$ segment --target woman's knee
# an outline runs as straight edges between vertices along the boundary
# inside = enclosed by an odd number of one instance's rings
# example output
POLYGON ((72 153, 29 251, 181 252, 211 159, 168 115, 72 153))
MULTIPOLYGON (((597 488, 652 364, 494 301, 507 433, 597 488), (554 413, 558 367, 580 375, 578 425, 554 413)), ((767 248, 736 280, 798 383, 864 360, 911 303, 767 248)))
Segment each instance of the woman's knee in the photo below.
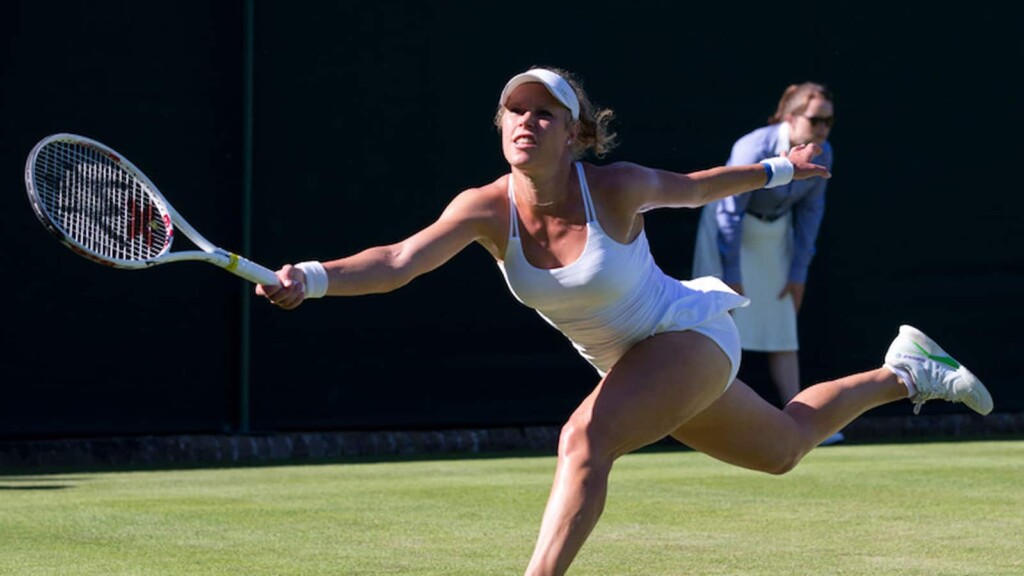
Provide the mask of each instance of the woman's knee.
POLYGON ((804 448, 796 443, 787 443, 786 445, 782 445, 773 455, 770 461, 767 461, 762 469, 765 472, 774 475, 783 475, 793 470, 800 463, 807 452, 804 448))
POLYGON ((581 464, 594 465, 606 464, 610 465, 616 456, 611 448, 612 442, 593 419, 583 418, 575 415, 562 426, 559 437, 558 452, 560 458, 573 460, 581 464))
POLYGON ((764 470, 766 472, 773 475, 783 475, 793 470, 802 459, 802 454, 800 455, 792 455, 786 458, 783 458, 771 464, 771 466, 764 470))

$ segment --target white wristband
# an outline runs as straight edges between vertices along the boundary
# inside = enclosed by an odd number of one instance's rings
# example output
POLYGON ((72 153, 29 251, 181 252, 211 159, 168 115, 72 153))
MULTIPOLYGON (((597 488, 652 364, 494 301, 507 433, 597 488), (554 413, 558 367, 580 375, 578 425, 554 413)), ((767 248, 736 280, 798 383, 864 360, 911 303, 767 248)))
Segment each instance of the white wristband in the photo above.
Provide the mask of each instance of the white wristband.
POLYGON ((305 276, 305 293, 304 298, 308 299, 313 298, 322 298, 326 293, 328 288, 329 282, 327 271, 321 262, 317 261, 306 261, 295 265, 295 268, 302 270, 305 276))
POLYGON ((791 161, 784 157, 779 156, 763 160, 760 162, 769 174, 768 181, 763 188, 772 188, 788 184, 792 181, 795 169, 791 161))

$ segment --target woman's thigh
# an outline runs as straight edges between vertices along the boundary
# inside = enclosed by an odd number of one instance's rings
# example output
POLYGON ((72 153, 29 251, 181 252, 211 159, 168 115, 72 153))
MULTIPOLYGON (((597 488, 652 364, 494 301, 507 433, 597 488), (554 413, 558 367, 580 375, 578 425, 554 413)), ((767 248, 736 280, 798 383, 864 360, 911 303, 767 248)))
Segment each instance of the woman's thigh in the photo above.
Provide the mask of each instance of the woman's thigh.
POLYGON ((809 438, 789 415, 764 399, 738 378, 729 386, 728 390, 703 411, 688 420, 671 433, 672 437, 692 448, 722 461, 751 469, 774 473, 781 473, 790 470, 808 450, 809 438))
POLYGON ((689 331, 657 334, 639 343, 626 353, 576 410, 567 424, 567 432, 584 432, 593 449, 613 458, 655 442, 667 436, 688 420, 711 406, 726 387, 731 369, 731 362, 717 345, 704 335, 689 331))

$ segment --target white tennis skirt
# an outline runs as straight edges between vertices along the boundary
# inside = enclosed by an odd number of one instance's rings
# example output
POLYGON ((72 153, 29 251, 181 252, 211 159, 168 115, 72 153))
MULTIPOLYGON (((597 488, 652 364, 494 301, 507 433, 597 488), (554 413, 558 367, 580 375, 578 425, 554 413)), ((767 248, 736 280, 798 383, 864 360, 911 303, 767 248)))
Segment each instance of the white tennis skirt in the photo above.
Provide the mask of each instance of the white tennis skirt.
MULTIPOLYGON (((778 295, 786 285, 792 256, 791 213, 769 223, 749 215, 744 216, 740 258, 743 289, 751 305, 731 311, 738 328, 743 350, 769 352, 798 350, 797 317, 791 295, 779 300, 778 295)), ((712 275, 722 277, 722 266, 717 244, 717 226, 715 216, 715 203, 704 207, 698 229, 694 259, 694 276, 712 275)))

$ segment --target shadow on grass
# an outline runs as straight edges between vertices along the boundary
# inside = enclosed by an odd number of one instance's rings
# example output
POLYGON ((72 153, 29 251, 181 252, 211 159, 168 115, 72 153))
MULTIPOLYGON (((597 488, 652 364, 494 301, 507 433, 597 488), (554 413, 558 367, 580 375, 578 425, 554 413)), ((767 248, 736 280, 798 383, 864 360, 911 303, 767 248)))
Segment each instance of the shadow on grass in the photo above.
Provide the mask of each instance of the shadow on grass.
MULTIPOLYGON (((23 485, 16 485, 10 486, 0 483, 0 492, 5 491, 44 491, 61 490, 76 487, 72 485, 62 484, 45 484, 23 485)), ((6 482, 7 480, 2 481, 6 482)))

